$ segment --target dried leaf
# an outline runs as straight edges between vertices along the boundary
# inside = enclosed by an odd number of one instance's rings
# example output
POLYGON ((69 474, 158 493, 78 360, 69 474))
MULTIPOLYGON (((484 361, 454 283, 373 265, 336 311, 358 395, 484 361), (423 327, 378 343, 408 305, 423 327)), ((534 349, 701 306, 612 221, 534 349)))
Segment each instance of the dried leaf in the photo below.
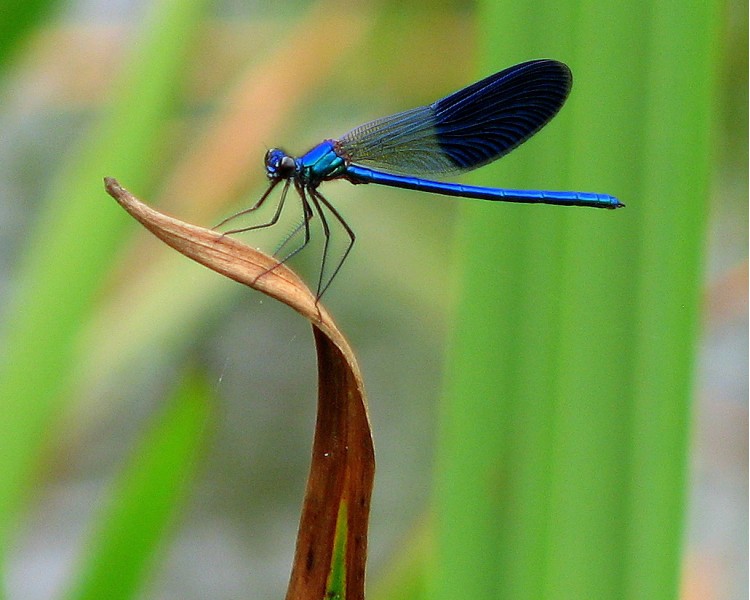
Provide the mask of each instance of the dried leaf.
POLYGON ((363 600, 369 507, 374 473, 374 453, 361 373, 352 350, 326 310, 297 275, 284 265, 279 265, 275 259, 223 234, 177 220, 146 206, 111 178, 105 178, 105 189, 128 212, 157 237, 186 256, 222 274, 283 302, 307 318, 312 323, 318 359, 318 411, 312 453, 311 467, 306 490, 287 600, 321 600, 331 598, 363 600))

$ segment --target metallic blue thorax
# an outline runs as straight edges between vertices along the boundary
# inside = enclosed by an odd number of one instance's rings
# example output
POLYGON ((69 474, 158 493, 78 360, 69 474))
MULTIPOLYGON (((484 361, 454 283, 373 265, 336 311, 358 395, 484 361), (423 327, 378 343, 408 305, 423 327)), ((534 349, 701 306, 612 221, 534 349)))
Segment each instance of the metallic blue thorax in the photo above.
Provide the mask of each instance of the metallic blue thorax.
POLYGON ((346 160, 336 152, 335 143, 333 140, 326 140, 321 143, 296 160, 297 166, 297 175, 303 184, 315 187, 320 181, 332 179, 342 176, 345 172, 346 168, 346 160))

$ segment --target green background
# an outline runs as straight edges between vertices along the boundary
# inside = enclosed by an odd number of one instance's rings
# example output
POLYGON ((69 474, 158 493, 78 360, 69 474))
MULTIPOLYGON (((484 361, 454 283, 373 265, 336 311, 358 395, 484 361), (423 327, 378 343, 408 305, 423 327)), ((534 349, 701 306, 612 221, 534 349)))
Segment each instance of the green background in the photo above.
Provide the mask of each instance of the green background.
MULTIPOLYGON (((9 4, 3 23, 0 194, 3 264, 0 388, 0 543, 4 593, 10 598, 279 598, 288 578, 314 420, 315 366, 309 326, 293 313, 206 271, 154 243, 103 193, 102 176, 114 176, 141 198, 187 220, 208 226, 256 199, 263 186, 262 155, 272 145, 297 153, 369 119, 428 102, 496 70, 535 57, 568 62, 575 76, 572 97, 549 127, 510 156, 465 178, 481 184, 615 193, 628 207, 616 212, 470 202, 336 182, 324 190, 359 236, 353 254, 325 300, 358 353, 369 394, 378 462, 371 528, 369 578, 372 598, 678 598, 741 598, 746 592, 746 437, 747 295, 747 14, 741 3, 602 2, 415 2, 242 4, 163 0, 120 9, 39 2, 9 4)), ((311 282, 315 277, 320 246, 309 249, 292 264, 311 282)), ((274 235, 257 241, 273 250, 274 235)))

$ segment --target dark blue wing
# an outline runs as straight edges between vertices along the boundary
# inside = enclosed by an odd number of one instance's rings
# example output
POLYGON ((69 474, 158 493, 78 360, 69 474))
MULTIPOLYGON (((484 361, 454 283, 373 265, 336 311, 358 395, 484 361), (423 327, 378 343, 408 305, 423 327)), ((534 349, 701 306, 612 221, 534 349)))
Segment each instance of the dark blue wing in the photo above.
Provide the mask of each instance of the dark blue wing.
POLYGON ((419 174, 433 174, 472 169, 493 161, 514 149, 544 126, 561 108, 571 88, 572 77, 567 65, 551 60, 535 60, 511 67, 456 92, 432 104, 379 119, 355 128, 338 141, 337 150, 353 163, 368 165, 396 173, 419 174))

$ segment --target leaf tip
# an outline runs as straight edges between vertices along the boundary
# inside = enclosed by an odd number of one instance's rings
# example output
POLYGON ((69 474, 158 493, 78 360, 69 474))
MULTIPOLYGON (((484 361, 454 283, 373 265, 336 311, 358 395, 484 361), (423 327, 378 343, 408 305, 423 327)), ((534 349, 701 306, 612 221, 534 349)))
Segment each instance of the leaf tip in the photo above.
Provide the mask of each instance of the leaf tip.
POLYGON ((123 191, 123 190, 119 183, 115 178, 111 177, 104 177, 103 180, 105 189, 109 195, 115 197, 123 191))

